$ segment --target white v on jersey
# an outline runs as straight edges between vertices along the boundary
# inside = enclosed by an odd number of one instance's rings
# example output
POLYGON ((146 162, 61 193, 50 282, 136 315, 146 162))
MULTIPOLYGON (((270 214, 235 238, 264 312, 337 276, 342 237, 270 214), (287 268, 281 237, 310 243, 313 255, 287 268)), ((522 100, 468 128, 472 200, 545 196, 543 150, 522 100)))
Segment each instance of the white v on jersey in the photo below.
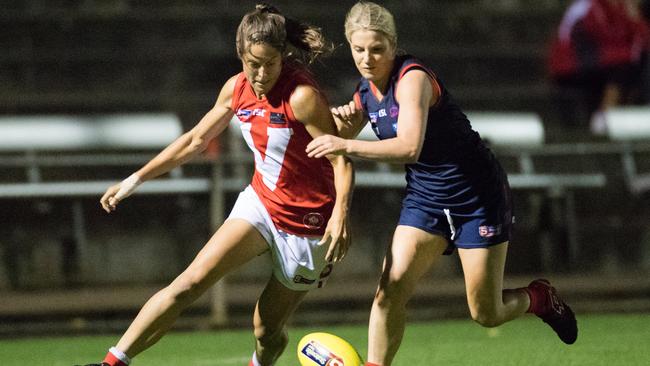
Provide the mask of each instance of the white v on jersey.
POLYGON ((245 141, 255 156, 255 171, 251 181, 251 185, 267 210, 277 228, 289 233, 302 236, 322 236, 334 205, 335 197, 334 176, 331 164, 326 158, 314 159, 307 156, 305 151, 307 145, 312 139, 302 122, 296 120, 289 102, 291 95, 298 85, 308 85, 318 88, 306 69, 298 65, 286 64, 276 84, 268 97, 258 99, 243 73, 238 76, 233 94, 232 109, 236 114, 245 141))

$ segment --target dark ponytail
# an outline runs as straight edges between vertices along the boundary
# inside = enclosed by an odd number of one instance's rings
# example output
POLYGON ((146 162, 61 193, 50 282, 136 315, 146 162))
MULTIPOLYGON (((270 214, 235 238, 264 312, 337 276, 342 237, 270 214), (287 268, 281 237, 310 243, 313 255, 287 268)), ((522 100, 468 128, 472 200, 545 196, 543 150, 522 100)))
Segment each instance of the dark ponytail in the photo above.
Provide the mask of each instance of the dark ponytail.
POLYGON ((236 42, 237 54, 241 58, 251 45, 262 43, 268 44, 283 53, 286 58, 297 60, 307 64, 311 63, 320 56, 328 54, 334 49, 334 44, 326 40, 320 28, 286 17, 276 8, 268 4, 257 4, 255 10, 248 13, 244 16, 237 30, 236 42))

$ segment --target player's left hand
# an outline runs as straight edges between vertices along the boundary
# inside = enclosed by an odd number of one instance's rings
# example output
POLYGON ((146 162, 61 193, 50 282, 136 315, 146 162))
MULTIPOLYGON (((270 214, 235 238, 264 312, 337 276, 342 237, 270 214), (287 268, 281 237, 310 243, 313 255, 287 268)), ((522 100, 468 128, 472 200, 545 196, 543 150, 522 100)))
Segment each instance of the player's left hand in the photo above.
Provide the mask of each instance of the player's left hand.
POLYGON ((346 255, 350 245, 350 237, 348 227, 347 215, 343 214, 333 213, 328 223, 321 241, 317 244, 322 245, 329 245, 329 247, 325 259, 330 262, 332 261, 337 262, 341 261, 346 255))
POLYGON ((336 136, 326 134, 315 138, 307 146, 306 151, 308 156, 312 158, 320 158, 326 155, 331 154, 339 155, 347 153, 347 140, 336 136))

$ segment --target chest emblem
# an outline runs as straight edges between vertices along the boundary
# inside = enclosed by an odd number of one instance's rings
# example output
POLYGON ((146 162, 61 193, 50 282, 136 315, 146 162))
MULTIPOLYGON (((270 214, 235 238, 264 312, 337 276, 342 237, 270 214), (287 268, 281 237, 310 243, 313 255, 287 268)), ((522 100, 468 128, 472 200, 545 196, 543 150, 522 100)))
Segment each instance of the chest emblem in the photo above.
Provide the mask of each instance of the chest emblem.
POLYGON ((285 115, 282 113, 271 112, 270 115, 270 123, 273 124, 283 124, 287 122, 285 115))

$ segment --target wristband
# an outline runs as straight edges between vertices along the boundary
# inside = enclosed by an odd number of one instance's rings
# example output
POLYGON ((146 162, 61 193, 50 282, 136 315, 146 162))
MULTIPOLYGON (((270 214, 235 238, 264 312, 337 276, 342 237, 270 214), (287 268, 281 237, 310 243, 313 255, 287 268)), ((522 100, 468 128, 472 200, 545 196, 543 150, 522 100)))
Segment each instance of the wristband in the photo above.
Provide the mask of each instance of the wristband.
POLYGON ((115 199, 121 200, 127 197, 132 194, 135 190, 142 182, 137 174, 134 173, 120 183, 120 187, 119 191, 115 195, 115 199))

